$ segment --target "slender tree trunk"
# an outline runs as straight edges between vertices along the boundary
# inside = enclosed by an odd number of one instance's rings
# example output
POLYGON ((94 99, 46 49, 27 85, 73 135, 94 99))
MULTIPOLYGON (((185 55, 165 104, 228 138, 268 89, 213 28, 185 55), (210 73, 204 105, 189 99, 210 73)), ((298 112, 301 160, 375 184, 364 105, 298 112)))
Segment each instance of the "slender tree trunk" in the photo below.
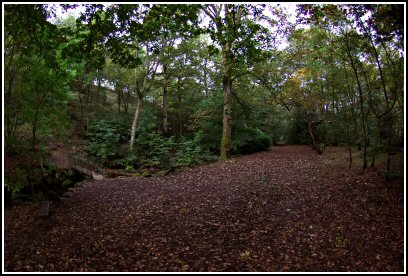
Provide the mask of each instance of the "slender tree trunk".
POLYGON ((139 118, 143 108, 143 96, 142 96, 138 94, 138 101, 135 113, 134 118, 132 125, 131 132, 131 138, 129 148, 130 146, 130 152, 131 150, 132 152, 135 139, 136 129, 138 125, 139 118))
POLYGON ((181 92, 181 78, 179 75, 177 78, 177 93, 178 109, 178 113, 179 129, 179 133, 180 137, 182 136, 183 132, 183 128, 182 113, 181 92))
MULTIPOLYGON (((8 112, 5 112, 5 138, 5 143, 7 143, 7 140, 12 137, 12 131, 14 127, 14 124, 12 123, 13 119, 12 120, 11 115, 8 115, 8 112)), ((11 100, 12 94, 11 95, 12 89, 12 85, 14 77, 13 76, 10 71, 10 73, 7 75, 11 77, 10 78, 8 82, 8 90, 5 91, 4 95, 6 105, 8 105, 12 104, 11 100)), ((15 109, 14 112, 14 122, 16 122, 17 114, 18 114, 15 109)))
MULTIPOLYGON (((392 134, 392 130, 393 122, 391 112, 394 106, 396 99, 395 99, 393 104, 390 107, 390 99, 387 90, 386 80, 382 68, 382 63, 380 60, 379 54, 377 50, 376 46, 374 42, 374 39, 371 34, 371 30, 366 28, 360 17, 358 17, 359 21, 365 32, 365 34, 369 41, 372 47, 372 51, 374 55, 379 72, 381 82, 384 94, 386 109, 383 114, 388 114, 386 115, 387 129, 387 172, 391 171, 390 170, 390 158, 391 154, 392 134)), ((393 68, 393 77, 395 80, 396 72, 395 68, 394 63, 391 57, 388 53, 387 48, 383 41, 381 44, 384 50, 387 57, 391 63, 393 68)), ((395 90, 395 94, 394 98, 396 97, 396 93, 398 85, 398 81, 394 84, 395 90)))
POLYGON ((167 106, 167 76, 167 65, 165 62, 163 65, 163 92, 162 103, 163 123, 163 133, 164 137, 168 137, 169 133, 168 117, 167 106))
POLYGON ((351 169, 353 160, 352 155, 352 149, 350 144, 348 144, 349 159, 349 169, 351 169))
POLYGON ((358 74, 356 69, 353 64, 353 67, 355 71, 356 78, 358 85, 359 90, 360 110, 362 119, 363 133, 364 138, 363 145, 363 169, 364 171, 367 167, 367 152, 368 142, 367 131, 366 120, 364 111, 363 94, 361 86, 359 81, 358 74))
POLYGON ((85 124, 86 122, 85 128, 86 126, 86 132, 88 132, 89 127, 89 123, 90 113, 92 109, 91 106, 91 88, 90 84, 87 84, 86 97, 86 119, 85 124))
POLYGON ((387 118, 387 157, 387 172, 390 172, 391 159, 392 141, 392 130, 393 120, 391 112, 390 114, 389 112, 386 118, 387 118))
POLYGON ((348 42, 347 35, 346 37, 347 53, 352 67, 354 72, 358 87, 359 96, 360 104, 360 110, 362 119, 363 133, 364 138, 363 149, 363 169, 364 171, 367 167, 367 149, 368 143, 367 130, 365 114, 364 109, 364 103, 363 92, 358 73, 353 57, 351 55, 351 50, 348 42))
POLYGON ((124 106, 124 111, 127 115, 128 111, 129 100, 129 96, 128 94, 125 98, 125 95, 122 95, 122 98, 124 106))
POLYGON ((371 162, 370 167, 373 168, 374 168, 375 164, 375 160, 377 152, 379 142, 380 138, 380 135, 381 125, 379 120, 377 123, 377 128, 375 140, 374 145, 373 153, 371 162))
POLYGON ((80 121, 80 125, 81 131, 84 131, 85 133, 84 128, 85 115, 84 109, 83 96, 80 95, 82 94, 79 94, 78 99, 79 99, 80 115, 81 120, 80 121))
POLYGON ((34 117, 32 128, 32 144, 33 150, 35 153, 36 136, 38 121, 39 106, 37 106, 34 117))
POLYGON ((207 60, 205 57, 204 64, 204 88, 205 96, 207 97, 209 96, 208 89, 208 85, 207 74, 208 76, 207 69, 207 60))
POLYGON ((308 127, 308 130, 312 140, 313 145, 312 143, 312 145, 314 150, 318 148, 316 146, 315 140, 312 129, 312 121, 309 114, 308 116, 307 114, 307 119, 306 119, 308 127))
MULTIPOLYGON (((346 83, 347 87, 350 92, 346 101, 348 101, 351 103, 350 108, 351 120, 352 118, 354 133, 356 138, 359 140, 361 139, 360 129, 358 126, 357 119, 354 111, 354 107, 356 103, 356 101, 354 97, 354 92, 352 87, 350 84, 346 68, 343 64, 344 72, 345 70, 346 83)), ((356 140, 352 138, 349 143, 351 147, 355 141, 356 140)), ((343 106, 347 106, 347 104, 343 102, 343 106)), ((362 150, 360 149, 362 148, 358 148, 358 151, 362 150)))
POLYGON ((5 125, 5 149, 6 147, 7 142, 15 136, 15 134, 17 126, 18 112, 14 112, 13 117, 14 118, 9 118, 9 115, 6 119, 5 117, 5 121, 7 122, 5 125))
POLYGON ((100 101, 101 95, 100 96, 101 92, 101 80, 99 76, 98 75, 97 88, 96 98, 95 102, 98 103, 100 101))
POLYGON ((41 106, 44 98, 45 98, 48 93, 45 93, 41 95, 38 95, 38 89, 36 85, 35 87, 36 94, 36 98, 35 100, 37 105, 36 106, 35 112, 33 120, 32 129, 32 143, 34 154, 35 155, 36 150, 35 146, 37 138, 36 136, 38 124, 38 118, 40 111, 41 106))
POLYGON ((220 153, 220 160, 223 161, 227 160, 230 156, 231 137, 232 129, 232 90, 231 92, 232 82, 231 71, 229 57, 231 44, 228 43, 224 45, 222 53, 223 65, 223 82, 224 102, 223 125, 223 130, 221 142, 220 153))
POLYGON ((118 109, 118 113, 122 112, 121 111, 121 95, 120 86, 117 91, 117 97, 118 95, 117 99, 118 109))

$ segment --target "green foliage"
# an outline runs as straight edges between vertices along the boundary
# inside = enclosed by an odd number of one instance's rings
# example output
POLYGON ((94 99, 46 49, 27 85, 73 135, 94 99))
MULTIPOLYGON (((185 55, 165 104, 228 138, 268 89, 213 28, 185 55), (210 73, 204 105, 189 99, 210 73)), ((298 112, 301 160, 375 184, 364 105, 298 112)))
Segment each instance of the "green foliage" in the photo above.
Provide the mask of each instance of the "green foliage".
MULTIPOLYGON (((266 104, 263 100, 258 98, 253 92, 246 89, 245 84, 243 84, 237 89, 240 94, 234 98, 233 105, 233 120, 231 150, 231 154, 246 154, 267 149, 272 145, 273 138, 277 140, 287 135, 279 110, 266 104)), ((196 120, 200 122, 196 127, 197 129, 194 139, 195 142, 199 144, 204 148, 215 154, 219 154, 222 131, 222 122, 223 98, 221 93, 215 93, 210 97, 201 102, 196 113, 196 120)))
MULTIPOLYGON (((341 127, 331 121, 330 122, 326 121, 323 121, 323 122, 319 124, 315 127, 316 137, 318 141, 323 143, 327 145, 336 146, 344 144, 347 144, 347 140, 348 138, 346 134, 347 130, 349 132, 351 131, 343 128, 347 128, 347 126, 341 127)), ((351 141, 352 145, 353 141, 351 141)))
MULTIPOLYGON (((232 136, 231 149, 233 154, 246 154, 268 149, 272 144, 272 140, 270 136, 258 128, 245 127, 240 121, 235 121, 232 136)), ((198 132, 196 133, 194 141, 211 152, 218 153, 222 130, 222 126, 219 120, 212 120, 206 122, 198 132)))
POLYGON ((205 161, 214 160, 214 158, 209 151, 204 150, 199 144, 191 140, 182 140, 176 143, 176 137, 172 136, 168 138, 163 137, 159 132, 151 132, 149 133, 145 133, 138 138, 137 145, 135 150, 138 157, 137 160, 137 164, 142 168, 146 168, 167 169, 172 170, 176 168, 198 164, 199 164, 205 161))
MULTIPOLYGON (((230 77, 232 105, 232 134, 230 146, 233 154, 245 154, 266 149, 282 138, 293 144, 311 144, 308 122, 317 144, 337 145, 343 143, 352 146, 362 142, 365 135, 370 142, 369 154, 385 151, 391 155, 403 145, 404 127, 404 89, 402 79, 404 72, 404 54, 402 44, 401 11, 395 5, 324 5, 302 6, 299 11, 309 17, 310 28, 296 28, 284 20, 284 14, 273 8, 262 5, 117 5, 92 4, 84 6, 85 11, 77 21, 72 17, 50 21, 47 5, 7 5, 4 10, 5 35, 4 44, 4 96, 5 104, 4 123, 5 149, 7 154, 26 156, 33 154, 34 163, 46 158, 48 140, 64 140, 71 125, 76 126, 75 135, 88 131, 86 152, 110 167, 126 168, 128 172, 152 174, 139 169, 154 169, 167 171, 213 159, 213 155, 220 151, 224 102, 223 86, 230 77), (128 151, 129 132, 132 124, 132 115, 138 95, 144 97, 143 110, 140 114, 133 152, 128 151), (160 104, 163 98, 164 82, 167 90, 167 116, 170 129, 168 138, 162 137, 163 111, 160 104), (283 32, 290 31, 289 45, 284 51, 275 48, 283 32), (197 26, 201 15, 209 17, 207 27, 197 26), (114 92, 102 86, 105 81, 114 85, 114 92), (263 10, 269 10, 274 16, 264 17, 263 10), (124 117, 114 116, 116 110, 124 113, 124 117), (224 70, 229 71, 229 77, 223 78, 224 70), (167 65, 166 77, 162 68, 167 65), (279 27, 270 34, 271 27, 279 27), (210 37, 214 43, 208 46, 210 37), (260 21, 270 25, 265 27, 260 21)), ((15 192, 30 188, 31 178, 40 176, 42 172, 23 169, 17 178, 6 180, 15 192)))
POLYGON ((163 137, 160 131, 160 119, 159 112, 151 103, 146 103, 145 109, 140 118, 140 122, 137 129, 135 144, 133 151, 129 152, 127 145, 129 138, 130 121, 129 116, 115 116, 109 120, 105 119, 97 119, 89 126, 89 130, 87 136, 88 141, 86 149, 89 155, 96 157, 109 167, 120 167, 124 168, 129 172, 141 172, 142 175, 146 170, 161 171, 163 170, 170 171, 180 167, 193 165, 201 163, 205 161, 214 160, 213 156, 198 143, 190 139, 182 139, 176 142, 176 136, 171 136, 167 138, 163 137))
POLYGON ((71 187, 76 183, 84 179, 83 175, 71 169, 59 169, 53 166, 49 166, 35 167, 27 165, 21 165, 7 172, 5 178, 5 187, 10 193, 10 198, 8 199, 15 203, 27 201, 37 201, 45 199, 56 200, 70 187, 71 187))
POLYGON ((310 135, 309 135, 306 122, 304 120, 302 112, 298 109, 295 109, 292 115, 291 121, 290 121, 288 129, 288 143, 291 144, 307 144, 311 143, 310 135))
POLYGON ((70 125, 66 111, 68 102, 70 98, 66 84, 62 76, 58 74, 55 70, 50 69, 43 58, 36 56, 17 56, 14 66, 15 75, 11 76, 7 75, 12 80, 17 78, 9 88, 6 93, 6 114, 5 119, 6 123, 7 139, 15 140, 26 140, 30 139, 36 142, 51 137, 64 137, 65 131, 70 125), (30 127, 30 132, 24 132, 24 126, 30 127), (26 70, 26 66, 30 66, 30 70, 26 70))
POLYGON ((223 102, 222 93, 217 91, 217 93, 215 93, 210 97, 202 101, 198 107, 195 115, 195 119, 194 123, 193 128, 196 132, 194 136, 194 141, 199 144, 204 148, 215 154, 219 154, 222 131, 222 122, 223 102))
POLYGON ((122 144, 129 140, 129 127, 127 123, 119 119, 115 119, 107 120, 103 119, 93 123, 89 126, 89 130, 87 134, 87 138, 88 142, 86 148, 87 153, 100 159, 102 163, 106 164, 110 161, 124 157, 125 153, 125 149, 122 144))
POLYGON ((260 151, 268 149, 272 144, 272 139, 258 128, 243 128, 233 133, 233 139, 231 144, 232 154, 246 154, 260 151))
POLYGON ((11 191, 12 192, 12 196, 14 196, 25 189, 29 186, 28 177, 28 172, 22 168, 21 167, 17 167, 14 171, 14 175, 10 177, 6 175, 5 178, 5 187, 11 191))

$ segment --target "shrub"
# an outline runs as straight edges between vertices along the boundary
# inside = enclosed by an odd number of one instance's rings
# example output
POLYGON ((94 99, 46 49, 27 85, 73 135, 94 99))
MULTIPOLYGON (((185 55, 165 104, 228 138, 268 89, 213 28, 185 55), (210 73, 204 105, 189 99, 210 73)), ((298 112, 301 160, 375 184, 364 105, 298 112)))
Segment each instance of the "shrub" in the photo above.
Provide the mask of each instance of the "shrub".
POLYGON ((238 131, 234 133, 234 136, 232 140, 231 147, 233 154, 245 154, 252 153, 268 149, 272 143, 272 139, 263 132, 257 128, 245 128, 238 131))
MULTIPOLYGON (((135 151, 132 156, 138 156, 137 161, 139 166, 146 168, 151 168, 153 167, 163 169, 172 169, 183 166, 187 166, 200 163, 204 161, 214 160, 213 159, 209 151, 203 150, 194 140, 182 140, 177 143, 174 135, 168 138, 162 137, 161 133, 155 132, 149 133, 142 133, 137 140, 135 151)), ((133 159, 132 165, 134 165, 135 159, 133 159)))
POLYGON ((88 142, 86 148, 87 153, 93 156, 98 158, 105 164, 112 160, 122 158, 125 154, 125 150, 121 143, 126 142, 129 138, 129 126, 125 124, 119 120, 115 119, 109 121, 103 119, 99 121, 92 123, 89 128, 87 135, 88 142))

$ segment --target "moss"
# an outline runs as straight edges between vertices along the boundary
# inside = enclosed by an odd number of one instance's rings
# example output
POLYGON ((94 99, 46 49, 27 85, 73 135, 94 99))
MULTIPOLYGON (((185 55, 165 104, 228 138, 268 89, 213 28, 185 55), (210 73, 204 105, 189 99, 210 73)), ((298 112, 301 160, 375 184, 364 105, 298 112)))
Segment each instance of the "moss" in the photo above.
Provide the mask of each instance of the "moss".
POLYGON ((228 135, 224 133, 223 138, 221 142, 220 160, 223 161, 225 161, 229 159, 230 146, 231 142, 230 137, 228 137, 228 135))
POLYGON ((164 175, 170 174, 168 173, 172 170, 168 169, 166 170, 162 170, 156 173, 157 176, 166 176, 164 175))
POLYGON ((63 181, 61 185, 64 187, 67 187, 72 185, 74 183, 69 179, 67 179, 63 181))
POLYGON ((151 177, 152 175, 149 171, 145 171, 140 175, 143 177, 151 177))

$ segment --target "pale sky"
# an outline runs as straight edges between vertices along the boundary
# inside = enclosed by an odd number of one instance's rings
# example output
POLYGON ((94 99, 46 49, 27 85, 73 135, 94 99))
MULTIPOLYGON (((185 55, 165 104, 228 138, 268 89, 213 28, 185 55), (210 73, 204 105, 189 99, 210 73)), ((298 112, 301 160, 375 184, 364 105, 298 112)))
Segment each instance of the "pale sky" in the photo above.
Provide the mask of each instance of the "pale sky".
MULTIPOLYGON (((56 14, 58 18, 62 18, 64 19, 71 15, 78 18, 81 12, 85 11, 85 8, 82 6, 76 7, 78 8, 68 10, 68 12, 63 12, 60 6, 58 4, 60 3, 49 3, 56 5, 56 14)), ((296 3, 283 3, 279 6, 283 7, 287 14, 289 14, 288 21, 295 24, 296 18, 296 3)), ((283 40, 278 46, 278 50, 282 50, 288 46, 288 45, 284 38, 279 38, 283 40)), ((276 7, 279 3, 275 3, 265 3, 271 7, 276 7)), ((265 9, 265 14, 271 18, 271 13, 269 9, 265 9)), ((117 4, 123 3, 124 4, 129 4, 129 2, 113 2, 117 4)), ((73 4, 86 4, 88 3, 82 2, 72 3, 73 4)), ((106 5, 114 3, 112 2, 107 2, 105 3, 100 3, 106 5)), ((148 2, 138 2, 138 4, 150 3, 148 2)), ((56 18, 51 18, 50 21, 53 22, 56 18)), ((178 4, 186 4, 186 2, 181 2, 178 4)), ((210 2, 204 2, 200 4, 212 3, 210 2)), ((252 4, 261 4, 259 3, 251 3, 252 4)), ((273 27, 271 31, 274 31, 273 27)), ((158 4, 161 2, 156 3, 154 4, 158 4)), ((177 4, 173 2, 172 4, 177 4)), ((239 4, 240 2, 235 3, 239 4)), ((203 23, 206 24, 207 22, 203 23)), ((198 3, 193 3, 196 4, 198 3)))
MULTIPOLYGON (((71 9, 67 12, 69 13, 64 13, 59 5, 59 3, 50 3, 50 5, 54 4, 57 5, 57 17, 63 18, 67 18, 69 14, 74 15, 72 16, 77 17, 79 16, 81 12, 85 11, 85 8, 82 6, 80 6, 75 9, 71 9)), ((286 10, 289 15, 290 13, 289 21, 293 24, 296 20, 296 3, 283 3, 278 5, 282 6, 286 10)), ((275 6, 278 4, 276 3, 266 3, 270 6, 275 6)), ((82 2, 74 3, 71 4, 88 4, 84 2, 82 2)), ((268 15, 270 15, 269 9, 264 12, 268 15)), ((124 2, 124 4, 128 4, 131 2, 124 2)), ((144 4, 143 2, 139 2, 138 4, 144 4)), ((111 3, 101 3, 104 4, 113 4, 111 3)), ((187 2, 182 2, 180 3, 184 4, 187 2)), ((253 4, 258 4, 256 3, 250 3, 253 4)), ((156 3, 154 4, 158 4, 160 3, 156 3)), ((174 2, 171 3, 175 4, 174 2)))

